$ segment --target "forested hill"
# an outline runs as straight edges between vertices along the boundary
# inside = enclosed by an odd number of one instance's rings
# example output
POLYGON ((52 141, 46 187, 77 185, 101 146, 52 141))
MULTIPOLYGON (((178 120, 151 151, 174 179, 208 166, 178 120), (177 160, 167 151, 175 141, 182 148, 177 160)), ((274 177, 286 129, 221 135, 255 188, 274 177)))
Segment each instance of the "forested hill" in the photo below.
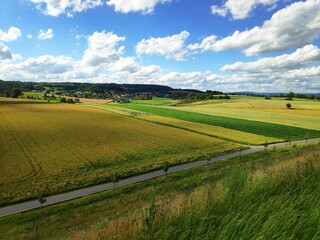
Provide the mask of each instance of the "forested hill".
POLYGON ((201 93, 201 91, 189 89, 175 89, 168 86, 161 85, 145 84, 127 84, 105 83, 58 83, 36 82, 29 82, 7 81, 0 80, 0 95, 5 95, 11 92, 13 88, 18 88, 22 91, 32 91, 43 92, 41 91, 54 92, 55 94, 68 95, 82 95, 88 97, 95 96, 106 97, 117 94, 150 94, 154 96, 161 96, 174 97, 185 96, 191 93, 201 93))

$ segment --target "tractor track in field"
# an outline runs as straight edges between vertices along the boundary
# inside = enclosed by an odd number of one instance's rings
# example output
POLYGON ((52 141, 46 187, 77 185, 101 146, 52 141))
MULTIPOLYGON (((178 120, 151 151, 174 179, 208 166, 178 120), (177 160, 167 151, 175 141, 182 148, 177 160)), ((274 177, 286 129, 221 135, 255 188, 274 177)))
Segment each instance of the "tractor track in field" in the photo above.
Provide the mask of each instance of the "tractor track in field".
POLYGON ((31 166, 35 175, 44 173, 41 166, 37 159, 35 157, 29 150, 25 145, 25 144, 21 138, 15 131, 13 127, 11 126, 6 118, 2 112, 1 114, 2 118, 3 118, 6 125, 12 135, 17 143, 17 144, 19 147, 19 148, 26 158, 28 162, 31 166))
MULTIPOLYGON (((203 166, 207 164, 211 164, 218 161, 224 160, 242 155, 258 152, 267 149, 271 149, 275 147, 284 147, 290 145, 297 145, 309 143, 313 142, 315 143, 320 142, 320 138, 313 139, 295 141, 271 144, 266 147, 264 146, 251 146, 249 149, 235 152, 223 155, 206 160, 202 160, 186 163, 179 165, 173 166, 169 168, 168 173, 163 170, 158 170, 146 173, 123 179, 122 179, 116 184, 118 187, 132 184, 152 179, 188 169, 203 166)), ((107 183, 84 188, 60 194, 50 196, 46 198, 46 202, 41 205, 38 200, 34 200, 4 207, 0 208, 0 217, 23 212, 34 209, 67 201, 108 190, 110 190, 114 187, 114 183, 111 182, 107 183)))

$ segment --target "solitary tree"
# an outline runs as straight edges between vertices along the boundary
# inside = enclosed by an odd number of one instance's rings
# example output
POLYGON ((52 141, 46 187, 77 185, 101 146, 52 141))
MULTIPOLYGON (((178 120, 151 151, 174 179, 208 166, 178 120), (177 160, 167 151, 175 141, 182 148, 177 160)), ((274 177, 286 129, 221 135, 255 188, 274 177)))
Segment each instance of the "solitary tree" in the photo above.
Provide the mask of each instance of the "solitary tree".
POLYGON ((287 103, 286 106, 289 110, 291 108, 291 104, 289 103, 287 103))
POLYGON ((23 95, 22 91, 18 88, 13 88, 11 93, 11 97, 14 98, 18 98, 18 97, 23 95))
POLYGON ((163 166, 163 169, 166 173, 167 174, 170 167, 169 163, 167 162, 165 162, 163 166))
POLYGON ((116 183, 119 182, 119 175, 116 173, 115 173, 111 175, 110 178, 110 179, 113 183, 114 189, 116 188, 116 183))
POLYGON ((46 202, 46 198, 45 198, 44 194, 41 193, 38 198, 38 200, 40 204, 40 209, 41 209, 43 204, 46 202))

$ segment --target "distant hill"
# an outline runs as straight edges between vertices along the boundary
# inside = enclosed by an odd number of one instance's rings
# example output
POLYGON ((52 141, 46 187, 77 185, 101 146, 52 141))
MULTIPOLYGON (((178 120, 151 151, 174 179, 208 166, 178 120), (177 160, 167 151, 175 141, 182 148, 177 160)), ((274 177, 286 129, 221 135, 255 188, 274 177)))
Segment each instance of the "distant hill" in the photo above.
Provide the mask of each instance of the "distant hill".
MULTIPOLYGON (((287 91, 286 93, 284 92, 261 92, 245 91, 242 91, 238 92, 229 92, 228 94, 246 95, 253 95, 266 96, 270 96, 270 97, 274 96, 278 96, 283 95, 283 96, 287 95, 287 91)), ((318 93, 307 93, 301 92, 303 93, 298 93, 302 95, 307 95, 307 96, 309 95, 320 96, 320 92, 318 93)))
POLYGON ((113 98, 116 96, 132 95, 145 97, 146 96, 168 97, 173 98, 184 98, 189 95, 192 94, 202 93, 202 91, 191 89, 175 89, 168 86, 151 84, 127 84, 105 83, 72 83, 68 82, 60 83, 36 82, 2 81, 4 80, 0 80, 0 95, 7 95, 11 92, 13 88, 18 88, 24 91, 29 91, 44 92, 53 93, 57 95, 64 95, 77 97, 96 98, 113 98))

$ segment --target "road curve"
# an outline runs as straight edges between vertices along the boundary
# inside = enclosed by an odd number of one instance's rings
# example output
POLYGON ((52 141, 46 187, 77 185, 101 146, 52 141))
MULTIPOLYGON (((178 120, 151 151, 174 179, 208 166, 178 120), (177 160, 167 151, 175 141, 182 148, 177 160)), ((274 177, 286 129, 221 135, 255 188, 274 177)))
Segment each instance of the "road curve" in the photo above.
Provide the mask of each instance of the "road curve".
MULTIPOLYGON (((59 203, 70 200, 93 194, 101 192, 112 189, 114 186, 112 182, 103 184, 89 187, 65 193, 50 196, 46 198, 46 202, 41 205, 46 206, 59 203)), ((167 174, 178 172, 183 170, 197 167, 212 163, 234 157, 241 155, 244 155, 260 151, 266 148, 263 146, 251 146, 249 149, 228 154, 216 157, 206 160, 201 160, 170 167, 167 174)), ((38 200, 31 200, 33 201, 24 202, 0 208, 0 217, 5 216, 38 208, 41 206, 38 200)), ((166 173, 163 169, 147 173, 120 180, 116 185, 118 186, 123 186, 155 178, 166 175, 166 173)), ((306 140, 294 141, 290 143, 283 143, 271 144, 267 146, 267 149, 275 147, 282 147, 286 146, 290 144, 301 144, 315 142, 320 142, 320 138, 306 140)))

